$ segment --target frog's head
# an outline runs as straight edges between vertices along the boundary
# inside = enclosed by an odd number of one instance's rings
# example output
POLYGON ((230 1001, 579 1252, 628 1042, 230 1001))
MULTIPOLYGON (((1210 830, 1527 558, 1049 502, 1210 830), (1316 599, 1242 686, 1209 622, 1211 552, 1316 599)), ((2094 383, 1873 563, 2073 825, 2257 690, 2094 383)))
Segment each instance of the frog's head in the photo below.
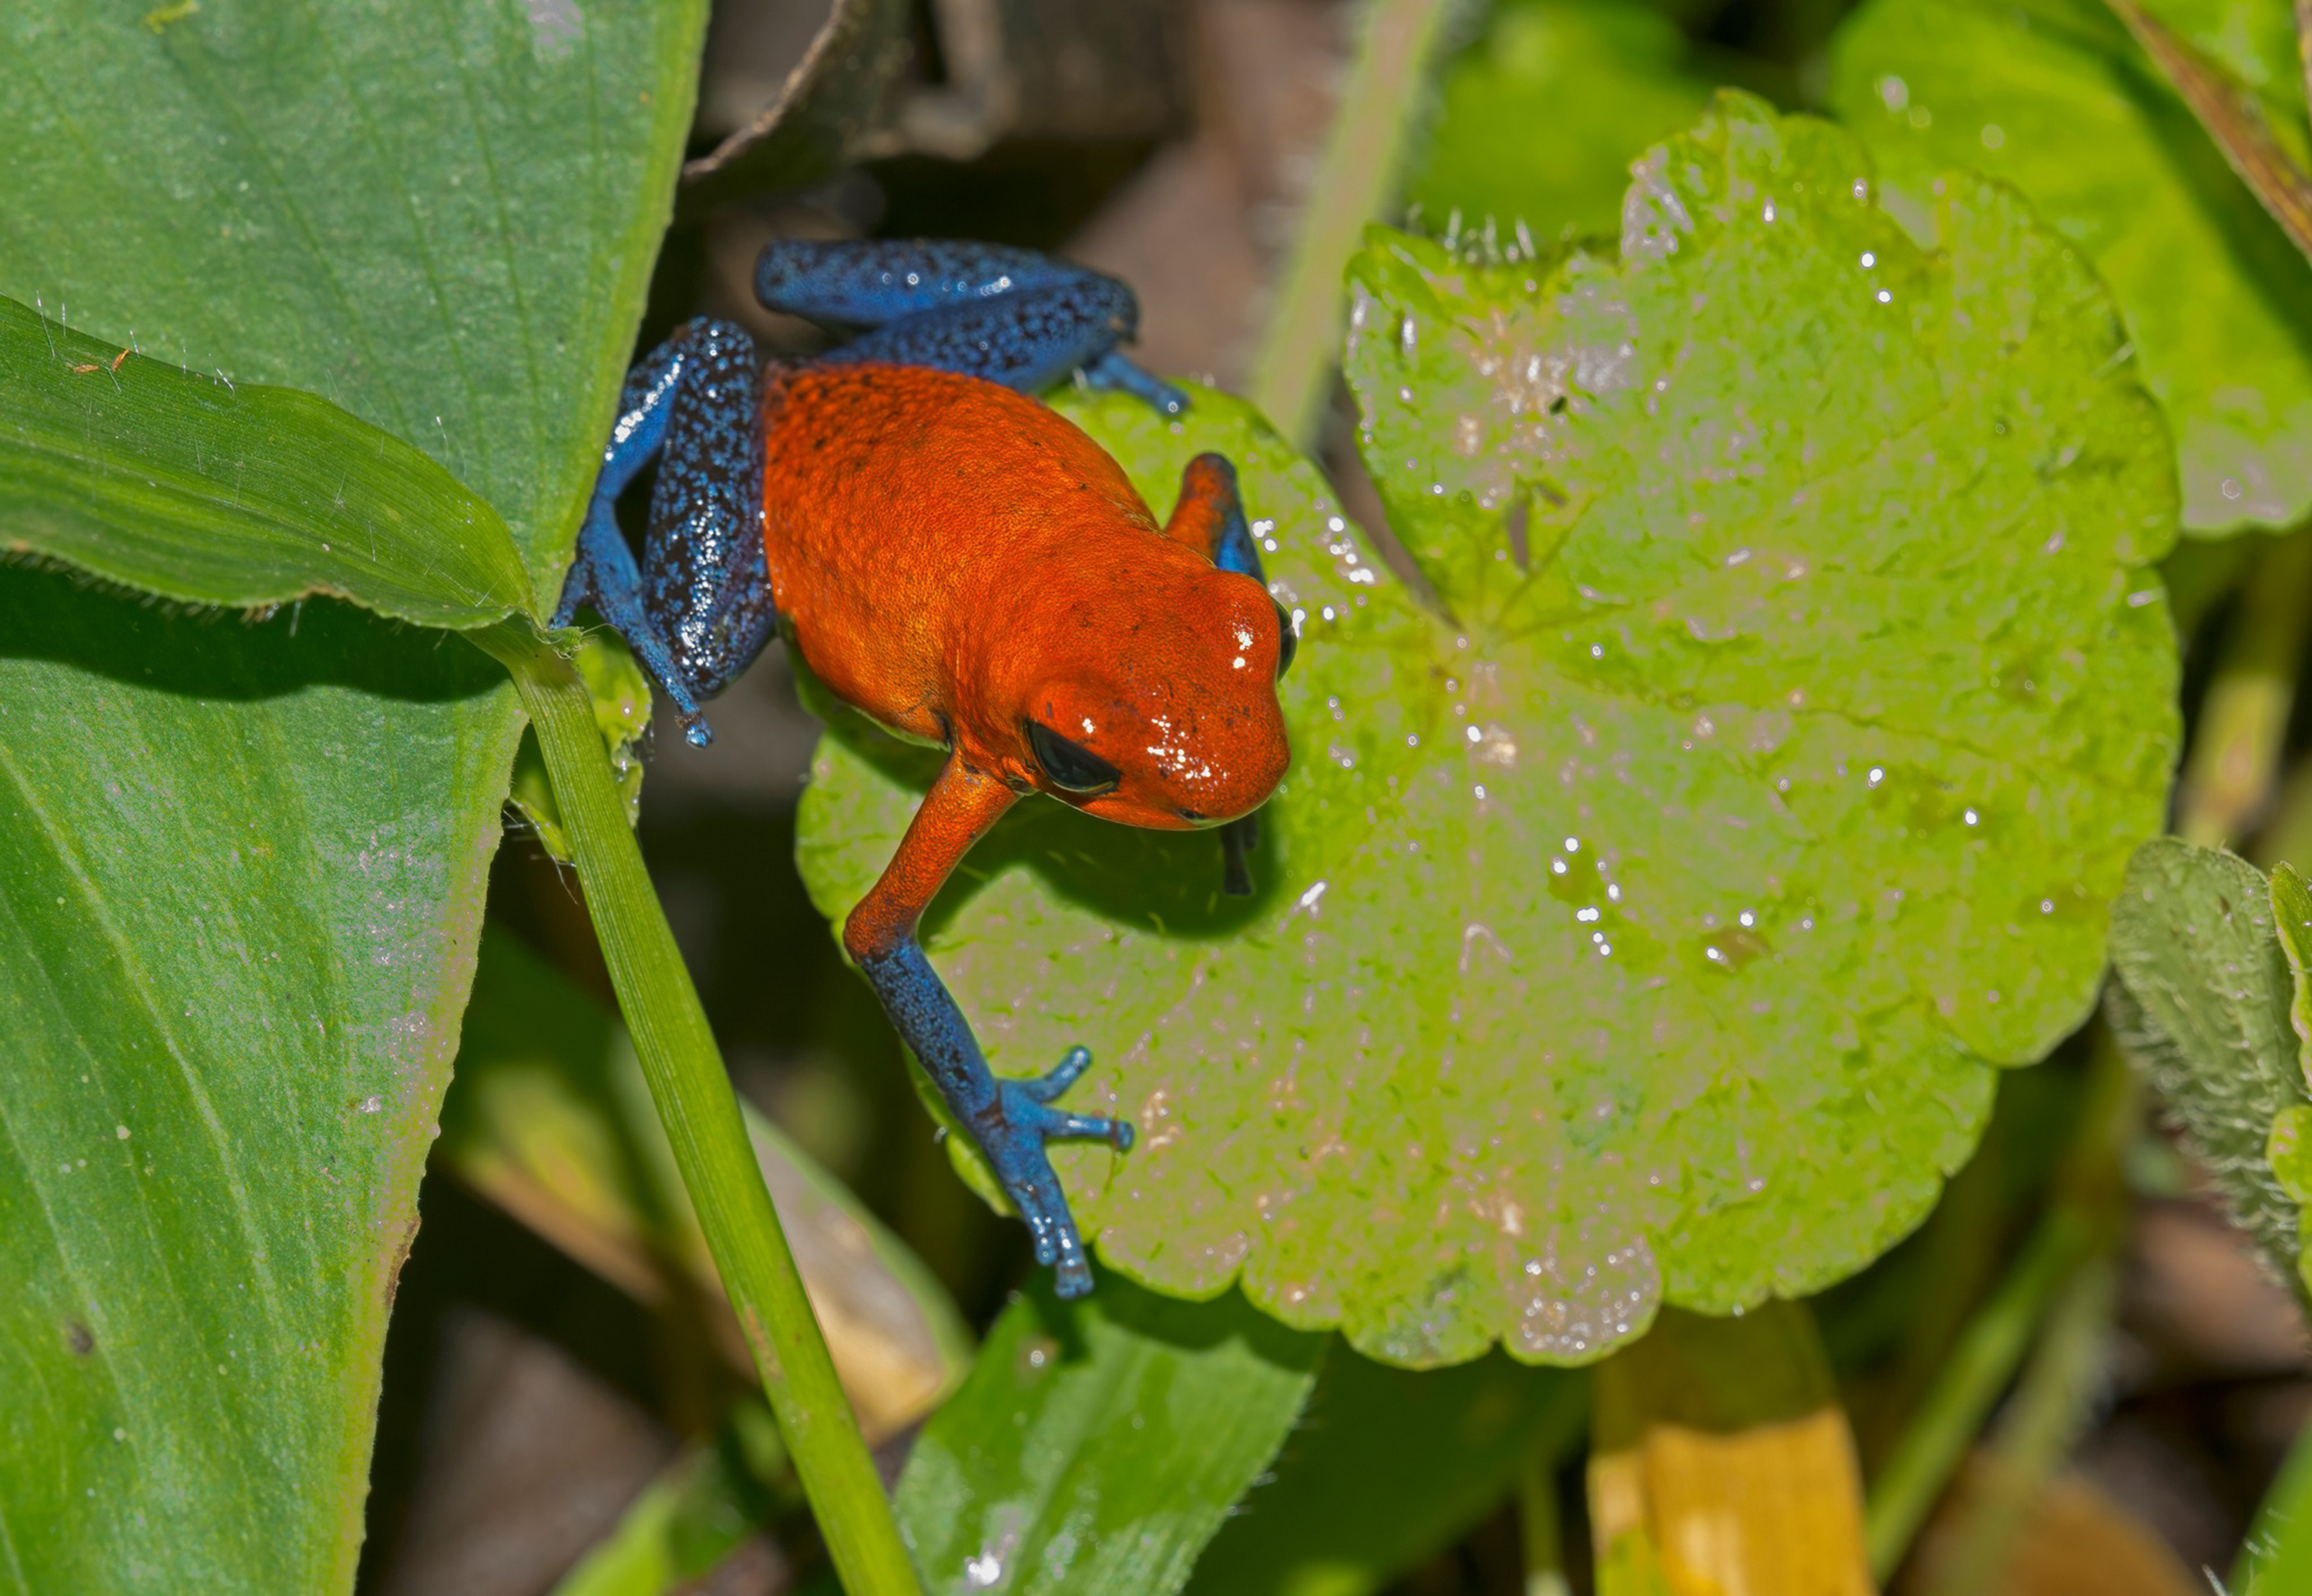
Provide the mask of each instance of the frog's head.
POLYGON ((1018 728, 1020 766, 1034 787, 1091 814, 1128 824, 1166 830, 1212 827, 1249 812, 1266 801, 1288 767, 1290 752, 1275 683, 1292 661, 1295 636, 1292 619, 1258 581, 1200 562, 1134 594, 1127 606, 1078 609, 1073 618, 1083 628, 1077 646, 1064 652, 1073 668, 1042 673, 1027 693, 1018 728))

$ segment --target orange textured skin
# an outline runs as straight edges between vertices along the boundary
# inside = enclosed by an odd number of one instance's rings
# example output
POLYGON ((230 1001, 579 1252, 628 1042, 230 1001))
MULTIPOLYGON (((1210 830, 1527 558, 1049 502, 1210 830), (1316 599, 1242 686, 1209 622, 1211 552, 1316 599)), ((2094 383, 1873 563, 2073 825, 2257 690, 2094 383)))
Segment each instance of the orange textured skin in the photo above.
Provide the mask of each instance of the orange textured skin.
MULTIPOLYGON (((830 690, 894 732, 952 746, 965 774, 992 778, 1012 794, 1038 789, 1108 820, 1169 829, 1220 823, 1258 807, 1284 772, 1290 753, 1274 690, 1279 640, 1274 605, 1259 582, 1216 568, 1208 554, 1215 515, 1207 479, 1193 469, 1169 525, 1160 527, 1116 462, 1082 430, 1038 402, 988 381, 923 368, 863 364, 772 370, 766 376, 765 536, 774 599, 804 660, 830 690), (1024 728, 1031 717, 1101 756, 1121 774, 1115 791, 1089 798, 1052 787, 1034 757, 1024 728)), ((927 880, 893 887, 895 919, 908 924, 963 848, 1009 804, 991 795, 959 809, 945 846, 927 837, 927 880)))

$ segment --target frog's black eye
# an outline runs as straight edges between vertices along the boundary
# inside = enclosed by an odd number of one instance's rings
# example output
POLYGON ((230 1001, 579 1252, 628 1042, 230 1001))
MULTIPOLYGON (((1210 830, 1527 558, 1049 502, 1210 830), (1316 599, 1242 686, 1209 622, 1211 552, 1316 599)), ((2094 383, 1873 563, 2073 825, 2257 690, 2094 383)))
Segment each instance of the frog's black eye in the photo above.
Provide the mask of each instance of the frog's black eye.
POLYGON ((1297 639, 1292 618, 1282 603, 1273 600, 1277 614, 1280 634, 1276 670, 1276 675, 1280 679, 1290 666, 1295 655, 1297 639))
POLYGON ((1039 765, 1054 785, 1065 792, 1083 795, 1096 795, 1114 790, 1121 778, 1117 768, 1095 754, 1031 719, 1026 723, 1031 748, 1039 765))

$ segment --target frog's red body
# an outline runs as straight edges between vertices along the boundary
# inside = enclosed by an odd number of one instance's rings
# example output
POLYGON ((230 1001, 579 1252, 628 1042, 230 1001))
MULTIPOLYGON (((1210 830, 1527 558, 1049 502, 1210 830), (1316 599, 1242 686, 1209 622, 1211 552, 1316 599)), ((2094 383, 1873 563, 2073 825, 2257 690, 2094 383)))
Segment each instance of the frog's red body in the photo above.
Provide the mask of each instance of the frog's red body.
POLYGON ((1020 793, 1045 784, 1020 729, 1035 718, 1114 764, 1122 778, 1109 794, 1053 794, 1105 817, 1161 829, 1215 824, 1256 808, 1284 771, 1289 751, 1273 688, 1280 636, 1265 587, 1212 562, 1217 479, 1193 472, 1169 526, 1160 527, 1115 460, 1076 426, 1042 404, 985 380, 923 368, 859 364, 774 371, 766 384, 764 529, 773 597, 801 655, 829 690, 895 732, 953 748, 966 763, 1020 793))

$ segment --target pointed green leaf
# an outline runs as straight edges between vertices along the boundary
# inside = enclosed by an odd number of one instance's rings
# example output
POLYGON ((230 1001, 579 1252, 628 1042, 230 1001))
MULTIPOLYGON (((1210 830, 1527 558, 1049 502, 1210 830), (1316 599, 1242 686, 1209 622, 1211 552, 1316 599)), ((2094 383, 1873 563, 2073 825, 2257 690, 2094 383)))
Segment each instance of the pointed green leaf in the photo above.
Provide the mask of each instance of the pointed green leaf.
MULTIPOLYGON (((2185 525, 2202 533, 2296 523, 2312 508, 2312 269, 2230 170, 2183 102, 2099 0, 1871 0, 1842 28, 1832 53, 1831 102, 1883 158, 1885 180, 1922 204, 1940 169, 1967 166, 2019 187, 2108 282, 2129 326, 2146 385, 2169 413, 2181 466, 2185 525)), ((2289 7, 2277 2, 2242 6, 2218 0, 2158 0, 2151 9, 2261 94, 2264 117, 2302 163, 2304 98, 2289 7)))
MULTIPOLYGON (((1980 1132, 1996 1065, 2032 1061, 2086 1015, 2101 970, 2105 911, 2134 845, 2158 829, 2176 744, 2174 643, 2150 563, 2173 536, 2173 477, 2157 412, 2132 382, 2106 299, 2012 197, 1958 181, 1939 215, 1945 251, 1924 253, 1870 201, 1869 166, 1850 136, 1737 99, 1642 163, 1623 261, 1465 263, 1433 243, 1383 232, 1353 267, 1358 303, 1348 363, 1395 529, 1430 570, 1458 624, 1421 611, 1359 541, 1314 476, 1237 403, 1204 392, 1178 423, 1118 397, 1066 399, 1162 513, 1196 450, 1235 458, 1276 591, 1303 618, 1303 645, 1282 688, 1296 764, 1264 815, 1259 897, 1224 900, 1212 838, 1130 832, 1041 801, 1018 806, 939 900, 927 945, 1003 1073, 1038 1071, 1079 1040, 1097 1061, 1070 1101, 1135 1119, 1133 1152, 1072 1146, 1056 1162, 1104 1260, 1165 1290, 1203 1294, 1238 1280, 1257 1305, 1400 1364, 1467 1359, 1496 1339, 1527 1360, 1582 1361, 1642 1329, 1661 1299, 1711 1311, 1812 1291, 1863 1264, 1914 1224, 1980 1132), (1522 504, 1531 570, 1517 568, 1504 520, 1522 504)), ((839 917, 886 863, 925 778, 921 759, 849 720, 824 742, 805 801, 800 855, 822 908, 839 917)))
POLYGON ((75 591, 61 574, 0 572, 0 1020, 10 1040, 0 1071, 0 1585, 28 1591, 320 1591, 348 1586, 359 1542, 373 1407, 391 1285, 416 1224, 416 1189, 457 1040, 504 786, 519 727, 501 671, 476 651, 328 605, 260 626, 164 615, 128 600, 75 591))
POLYGON ((180 601, 256 607, 320 594, 343 597, 393 618, 458 629, 486 625, 527 606, 529 583, 499 515, 423 452, 311 394, 187 373, 54 325, 28 307, 0 298, 0 391, 9 401, 0 425, 0 547, 35 552, 129 586, 180 601))
POLYGON ((928 1591, 937 1596, 978 1592, 1066 1592, 1068 1596, 1167 1596, 1183 1585, 1200 1550, 1276 1452, 1307 1401, 1324 1338, 1284 1330, 1233 1297, 1202 1304, 1166 1301, 1111 1277, 1091 1297, 1063 1305, 1044 1286, 1011 1304, 991 1330, 970 1377, 916 1439, 894 1503, 928 1591))

